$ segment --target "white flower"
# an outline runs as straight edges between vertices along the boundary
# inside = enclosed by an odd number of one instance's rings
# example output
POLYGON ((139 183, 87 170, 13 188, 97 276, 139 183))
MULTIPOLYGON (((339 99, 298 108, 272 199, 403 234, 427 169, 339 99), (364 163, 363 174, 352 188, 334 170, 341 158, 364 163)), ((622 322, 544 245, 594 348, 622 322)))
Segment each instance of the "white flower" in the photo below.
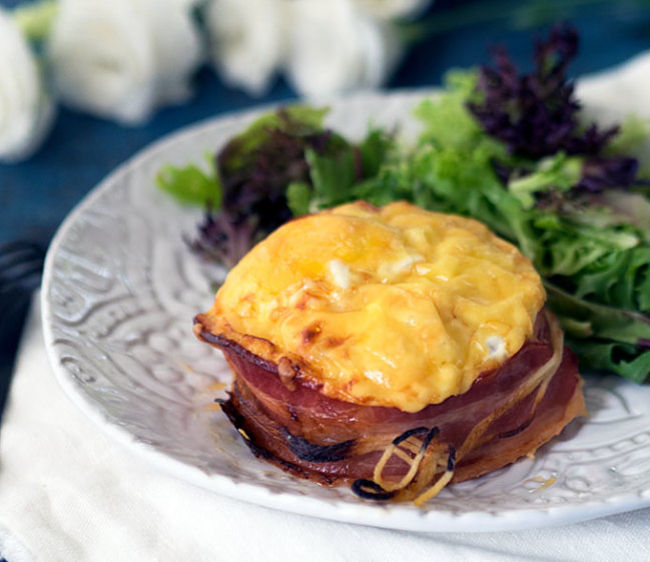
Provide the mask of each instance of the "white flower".
POLYGON ((38 66, 23 35, 4 10, 0 9, 0 161, 11 162, 25 159, 33 153, 49 130, 53 114, 53 105, 43 86, 42 79, 38 66))
POLYGON ((432 4, 432 0, 354 0, 356 4, 376 17, 384 19, 407 18, 413 18, 422 14, 432 4))
POLYGON ((207 7, 205 13, 206 26, 210 35, 210 52, 214 65, 220 72, 224 81, 233 86, 242 88, 252 95, 261 95, 267 91, 272 77, 284 59, 286 50, 287 23, 288 13, 286 2, 282 0, 213 0, 207 7))
POLYGON ((103 117, 115 119, 126 124, 137 124, 146 120, 156 108, 166 104, 182 102, 190 96, 189 80, 201 61, 201 44, 200 37, 189 12, 192 4, 189 0, 61 0, 59 13, 54 25, 48 45, 48 57, 52 64, 55 83, 63 101, 69 105, 103 117))
POLYGON ((325 97, 350 90, 377 87, 385 81, 397 60, 400 50, 396 37, 388 24, 372 17, 360 10, 350 0, 299 0, 291 3, 292 9, 290 47, 287 71, 289 79, 297 91, 311 97, 325 97))

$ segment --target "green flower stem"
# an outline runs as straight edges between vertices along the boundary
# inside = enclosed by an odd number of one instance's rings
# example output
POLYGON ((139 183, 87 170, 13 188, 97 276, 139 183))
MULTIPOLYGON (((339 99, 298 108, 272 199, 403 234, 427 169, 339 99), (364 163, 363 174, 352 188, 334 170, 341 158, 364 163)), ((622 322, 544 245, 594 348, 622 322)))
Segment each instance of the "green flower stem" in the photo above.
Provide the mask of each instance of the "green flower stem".
POLYGON ((21 5, 16 8, 13 13, 14 20, 28 38, 33 41, 41 41, 47 38, 49 34, 59 8, 57 0, 39 0, 21 5))
MULTIPOLYGON (((458 8, 435 13, 416 22, 400 22, 398 26, 400 37, 408 44, 416 43, 424 39, 473 25, 503 22, 509 22, 514 28, 525 29, 568 18, 578 9, 589 7, 600 7, 611 4, 611 0, 537 0, 527 3, 509 0, 501 0, 487 3, 471 3, 458 8)), ((616 4, 616 10, 620 11, 622 6, 636 10, 649 9, 650 3, 646 0, 624 0, 616 4)))

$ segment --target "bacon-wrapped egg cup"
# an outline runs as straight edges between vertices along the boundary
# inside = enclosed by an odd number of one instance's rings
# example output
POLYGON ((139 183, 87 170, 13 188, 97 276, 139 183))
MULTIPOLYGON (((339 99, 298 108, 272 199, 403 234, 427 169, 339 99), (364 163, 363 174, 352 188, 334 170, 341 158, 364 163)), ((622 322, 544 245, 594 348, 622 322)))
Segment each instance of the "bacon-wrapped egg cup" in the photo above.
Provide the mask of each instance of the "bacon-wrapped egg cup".
POLYGON ((585 413, 582 385, 574 356, 564 347, 562 333, 553 315, 544 307, 545 293, 541 280, 528 259, 477 221, 456 216, 429 212, 401 201, 380 208, 359 201, 288 222, 251 250, 229 274, 209 312, 196 316, 194 330, 199 338, 223 351, 235 376, 229 399, 221 406, 254 454, 297 476, 328 485, 348 484, 361 497, 377 500, 413 500, 418 506, 437 494, 446 484, 481 476, 534 453, 576 417, 585 413))

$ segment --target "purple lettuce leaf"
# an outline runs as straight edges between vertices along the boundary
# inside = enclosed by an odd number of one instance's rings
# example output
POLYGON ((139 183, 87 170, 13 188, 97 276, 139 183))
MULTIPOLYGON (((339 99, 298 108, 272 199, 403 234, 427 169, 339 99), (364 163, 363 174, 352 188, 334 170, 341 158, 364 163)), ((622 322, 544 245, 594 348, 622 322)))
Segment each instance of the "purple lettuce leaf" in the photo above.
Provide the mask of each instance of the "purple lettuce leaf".
MULTIPOLYGON (((575 96, 574 86, 567 76, 568 66, 577 53, 579 42, 577 32, 569 26, 557 25, 551 31, 549 39, 536 43, 534 69, 529 73, 520 73, 503 47, 495 50, 494 67, 484 66, 480 68, 475 99, 468 103, 468 108, 488 134, 504 142, 512 156, 535 160, 562 152, 584 158, 582 177, 574 187, 578 191, 599 192, 604 190, 626 188, 634 182, 638 171, 638 162, 633 158, 618 156, 604 156, 603 151, 620 130, 617 126, 601 130, 595 123, 583 128, 580 123, 580 104, 575 96)), ((498 176, 507 180, 511 173, 507 165, 495 165, 498 176)), ((516 172, 520 175, 527 173, 525 169, 516 172)))

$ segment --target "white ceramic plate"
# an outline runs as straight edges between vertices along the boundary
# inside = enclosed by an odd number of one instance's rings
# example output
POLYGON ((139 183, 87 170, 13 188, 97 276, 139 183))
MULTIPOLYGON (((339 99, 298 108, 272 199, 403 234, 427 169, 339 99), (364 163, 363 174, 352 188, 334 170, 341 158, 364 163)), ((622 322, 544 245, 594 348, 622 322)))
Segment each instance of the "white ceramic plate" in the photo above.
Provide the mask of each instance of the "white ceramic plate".
MULTIPOLYGON (((83 201, 63 224, 49 251, 44 275, 43 318, 46 345, 57 377, 72 401, 117 440, 177 477, 219 493, 274 508, 331 519, 377 526, 428 532, 505 530, 560 524, 650 506, 650 390, 613 377, 589 379, 586 390, 590 419, 572 423, 561 436, 543 448, 534 460, 525 460, 482 478, 450 487, 423 509, 401 504, 376 505, 359 500, 346 488, 329 489, 293 478, 254 458, 212 401, 223 394, 231 376, 220 353, 194 339, 192 317, 211 306, 210 272, 187 250, 182 234, 193 233, 201 211, 183 209, 154 187, 153 178, 162 164, 201 161, 206 151, 214 151, 260 112, 248 112, 199 124, 154 145, 119 168, 83 201)), ((414 126, 408 115, 419 93, 398 93, 390 95, 360 95, 333 102, 328 124, 353 137, 363 135, 369 120, 382 125, 400 125, 406 132, 414 126)))

